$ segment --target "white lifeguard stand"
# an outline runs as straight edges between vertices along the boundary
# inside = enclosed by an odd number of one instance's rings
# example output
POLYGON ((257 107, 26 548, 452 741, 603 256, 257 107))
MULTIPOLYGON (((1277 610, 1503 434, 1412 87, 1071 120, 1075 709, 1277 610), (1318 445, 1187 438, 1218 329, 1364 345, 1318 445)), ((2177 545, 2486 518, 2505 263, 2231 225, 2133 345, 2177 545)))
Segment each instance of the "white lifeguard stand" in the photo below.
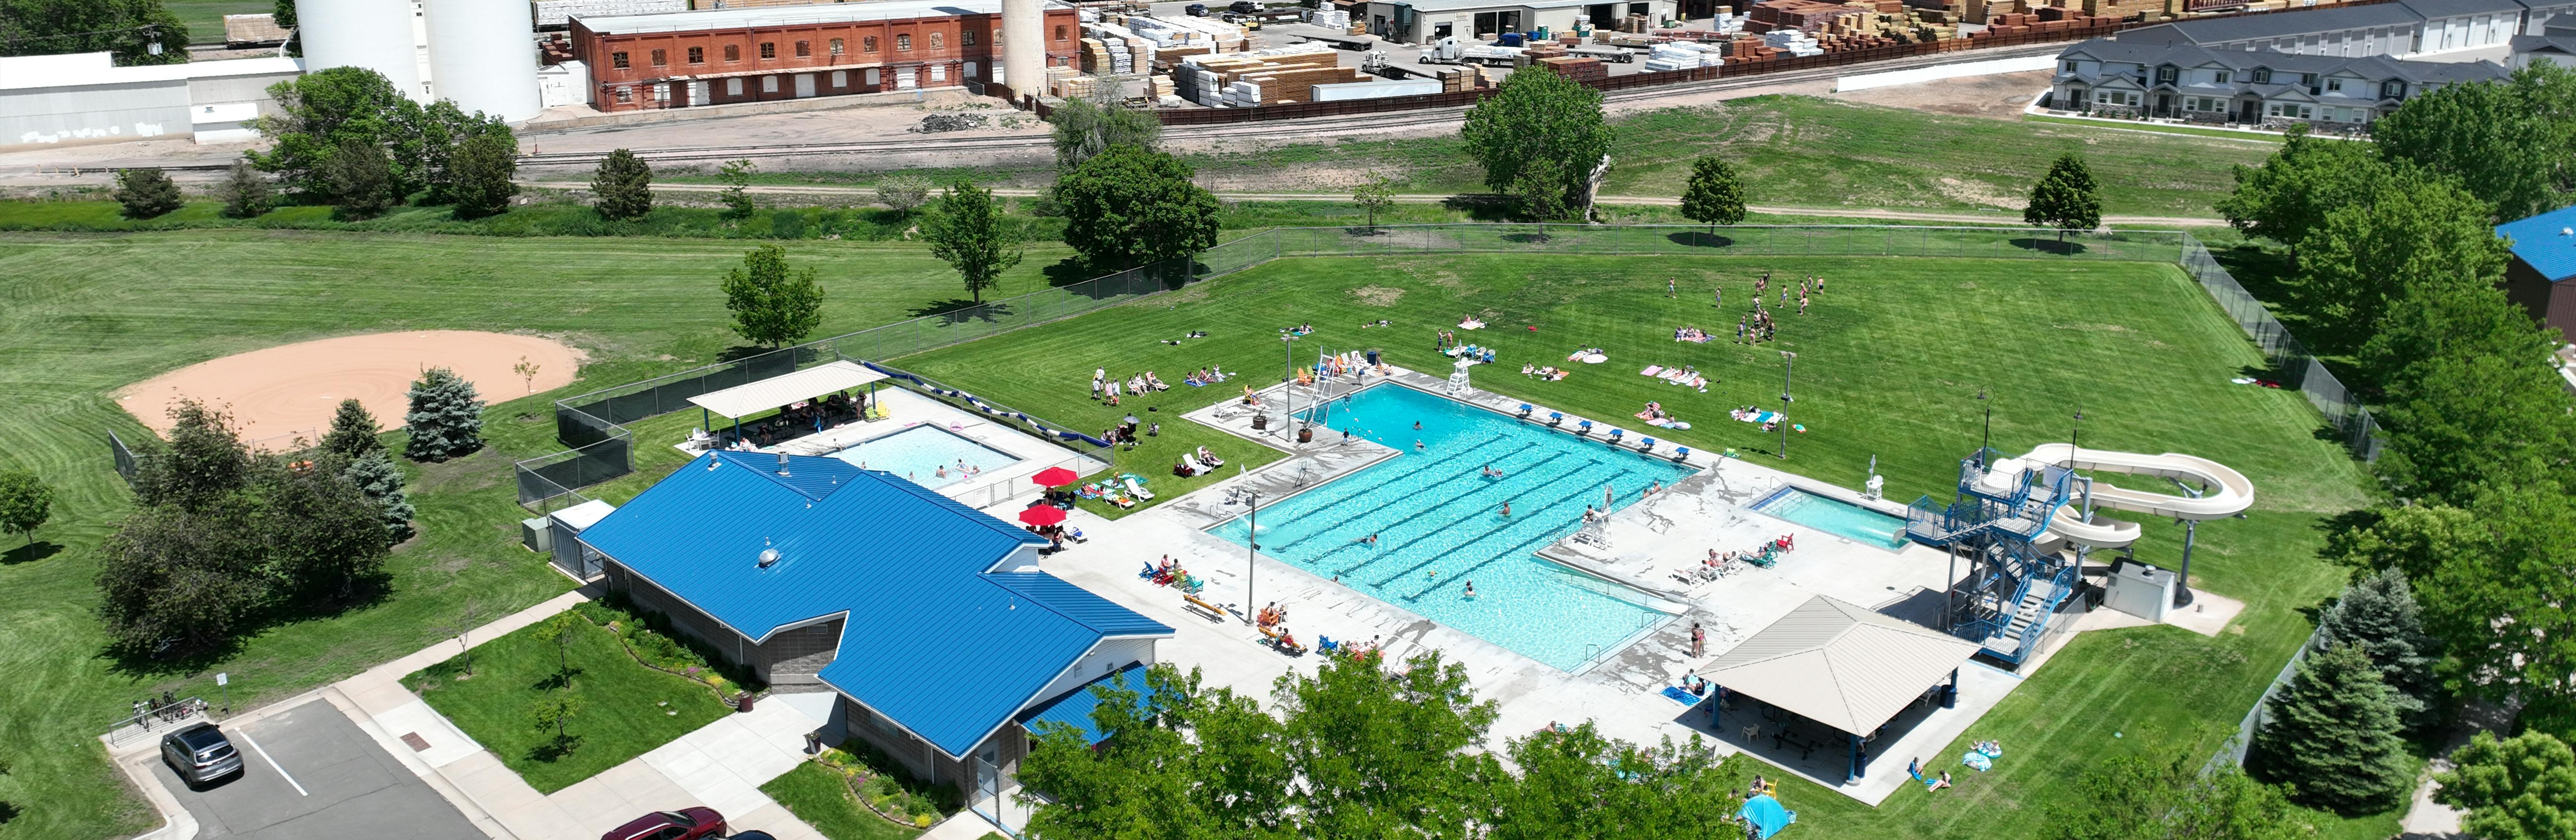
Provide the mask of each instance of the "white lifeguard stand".
POLYGON ((1469 370, 1475 364, 1462 354, 1453 364, 1453 371, 1447 382, 1446 394, 1452 397, 1463 397, 1472 391, 1469 370))

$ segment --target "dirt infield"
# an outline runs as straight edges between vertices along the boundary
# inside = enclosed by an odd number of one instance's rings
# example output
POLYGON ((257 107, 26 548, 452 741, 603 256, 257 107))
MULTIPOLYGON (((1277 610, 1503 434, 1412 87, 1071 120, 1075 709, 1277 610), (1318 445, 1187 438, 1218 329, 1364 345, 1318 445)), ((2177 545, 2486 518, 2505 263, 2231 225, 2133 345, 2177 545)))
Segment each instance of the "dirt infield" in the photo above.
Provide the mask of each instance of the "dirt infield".
POLYGON ((579 350, 546 338, 474 331, 422 331, 349 336, 269 348, 201 362, 128 387, 117 394, 118 404, 156 432, 166 432, 171 424, 165 408, 185 396, 230 410, 245 441, 283 445, 287 436, 299 435, 317 440, 342 399, 357 398, 387 428, 402 426, 410 383, 426 368, 447 366, 472 383, 487 402, 497 402, 529 394, 530 383, 513 370, 522 358, 538 367, 532 387, 540 392, 571 383, 584 356, 579 350))

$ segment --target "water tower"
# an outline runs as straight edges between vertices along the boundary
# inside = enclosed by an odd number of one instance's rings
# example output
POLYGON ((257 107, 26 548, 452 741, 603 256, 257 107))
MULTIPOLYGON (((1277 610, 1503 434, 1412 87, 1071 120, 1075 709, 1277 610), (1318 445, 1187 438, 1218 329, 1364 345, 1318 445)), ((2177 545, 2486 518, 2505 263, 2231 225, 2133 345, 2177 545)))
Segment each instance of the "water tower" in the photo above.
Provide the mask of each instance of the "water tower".
POLYGON ((415 100, 427 100, 418 67, 410 1, 406 0, 296 0, 296 13, 307 72, 345 66, 363 67, 383 74, 398 91, 415 100))
POLYGON ((538 60, 530 6, 525 0, 426 0, 425 9, 432 79, 437 98, 451 100, 468 113, 480 111, 516 124, 536 117, 541 110, 537 78, 538 60))

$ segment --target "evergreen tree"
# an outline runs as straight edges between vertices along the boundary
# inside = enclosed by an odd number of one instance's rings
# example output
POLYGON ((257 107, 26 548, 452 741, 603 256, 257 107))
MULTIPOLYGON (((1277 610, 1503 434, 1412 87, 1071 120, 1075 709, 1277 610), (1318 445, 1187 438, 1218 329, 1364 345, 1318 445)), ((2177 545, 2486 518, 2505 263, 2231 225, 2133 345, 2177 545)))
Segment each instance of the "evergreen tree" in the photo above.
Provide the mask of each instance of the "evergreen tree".
POLYGON ((147 439, 132 486, 143 505, 198 509, 247 485, 252 464, 250 455, 231 423, 230 414, 190 399, 184 399, 167 410, 175 424, 165 435, 166 443, 147 439))
POLYGON ((1214 197, 1192 182, 1194 171, 1170 155, 1119 144, 1087 160, 1060 176, 1052 192, 1067 222, 1063 239, 1094 269, 1128 268, 1189 257, 1216 245, 1218 204, 1214 197))
POLYGON ((1683 217, 1709 224, 1712 236, 1716 225, 1738 225, 1746 215, 1743 189, 1734 170, 1722 160, 1714 156, 1704 156, 1695 160, 1683 195, 1681 212, 1683 217))
POLYGON ((218 187, 217 195, 225 203, 220 213, 227 218, 244 219, 266 214, 274 205, 273 191, 269 184, 246 159, 233 163, 224 183, 218 187))
POLYGON ((398 543, 411 536, 415 508, 408 502, 404 476, 385 451, 379 448, 367 452, 350 462, 342 474, 377 507, 389 543, 398 543))
POLYGON ((2321 611, 2318 618, 2318 644, 2348 644, 2361 650, 2377 667, 2385 683, 2397 693, 2395 699, 2410 727, 2431 723, 2431 703, 2436 687, 2431 667, 2438 658, 2438 643, 2424 631, 2423 617, 2404 572, 2390 567, 2362 575, 2346 588, 2334 604, 2321 611))
POLYGON ((2101 204, 2096 183, 2082 157, 2072 152, 2059 157, 2034 187, 2024 213, 2025 224, 2055 228, 2061 243, 2067 230, 2090 231, 2101 225, 2101 204))
POLYGON ((2558 840, 2576 836, 2576 751, 2549 733, 2530 731, 2510 739, 2498 739, 2495 733, 2480 731, 2469 744, 2451 755, 2455 769, 2436 774, 2435 801, 2468 811, 2460 826, 2466 836, 2490 840, 2558 840))
POLYGON ((925 238, 931 243, 933 255, 955 268, 975 301, 980 304, 982 291, 997 286, 999 274, 1020 262, 1023 255, 1017 230, 1004 215, 989 190, 978 188, 972 181, 961 179, 947 190, 938 212, 925 227, 925 238))
POLYGON ((615 149, 600 161, 592 183, 595 210, 604 218, 618 220, 641 218, 652 210, 653 198, 650 186, 653 174, 650 166, 627 149, 615 149))
POLYGON ((2378 811, 2396 803, 2412 780, 2399 731, 2403 728, 2395 692, 2381 681, 2378 669, 2358 646, 2338 644, 2313 651, 2301 660, 2291 681, 2266 704, 2266 718, 2252 746, 2263 770, 2292 787, 2294 799, 2313 806, 2351 813, 2378 811))
POLYGON ((252 539, 261 553, 260 571, 267 579, 270 596, 298 605, 344 605, 376 590, 382 581, 382 563, 392 543, 384 523, 385 511, 346 476, 338 458, 326 457, 319 463, 290 456, 263 456, 257 475, 252 539))
POLYGON ((467 138, 455 149, 450 165, 453 183, 449 188, 453 202, 453 214, 459 218, 481 218, 505 212, 518 189, 514 181, 516 166, 515 142, 505 131, 499 133, 480 133, 467 138))
POLYGON ((735 332, 748 341, 777 347, 800 341, 820 323, 823 292, 812 267, 791 271, 786 263, 784 248, 766 243, 746 253, 743 266, 728 270, 721 283, 727 309, 733 313, 735 332))
POLYGON ((481 432, 483 403, 473 385, 446 367, 428 369, 411 387, 405 421, 409 431, 405 456, 416 461, 442 461, 472 453, 482 448, 481 432))
POLYGON ((119 169, 115 175, 117 185, 111 196, 121 205, 122 215, 130 219, 147 219, 157 217, 179 209, 185 203, 180 188, 158 167, 119 169))
POLYGON ((25 535, 29 547, 33 545, 32 533, 50 518, 50 508, 54 498, 53 490, 33 471, 20 469, 0 469, 0 530, 25 535))
POLYGON ((1485 185, 1519 200, 1525 213, 1541 221, 1566 218, 1588 209, 1594 169, 1607 161, 1613 134, 1603 115, 1601 92, 1556 73, 1512 73, 1494 94, 1472 107, 1461 132, 1469 153, 1485 170, 1485 185))
POLYGON ((748 219, 755 210, 755 205, 747 190, 753 176, 758 170, 757 164, 747 159, 738 159, 722 164, 718 172, 719 180, 726 184, 726 189, 722 191, 722 200, 727 206, 726 217, 735 220, 748 219))
POLYGON ((392 206, 397 200, 390 161, 382 148, 353 138, 335 149, 323 167, 329 181, 333 205, 344 219, 371 219, 392 206))
POLYGON ((384 447, 378 436, 378 422, 358 399, 344 399, 338 405, 328 430, 319 443, 321 450, 354 460, 372 452, 382 451, 384 447))

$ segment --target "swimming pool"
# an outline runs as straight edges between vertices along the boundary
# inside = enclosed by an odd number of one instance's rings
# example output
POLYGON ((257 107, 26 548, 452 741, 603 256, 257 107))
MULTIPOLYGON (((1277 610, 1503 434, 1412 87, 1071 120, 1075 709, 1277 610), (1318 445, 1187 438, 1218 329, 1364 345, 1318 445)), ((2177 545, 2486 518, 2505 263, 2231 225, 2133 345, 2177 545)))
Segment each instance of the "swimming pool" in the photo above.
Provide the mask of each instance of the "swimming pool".
POLYGON ((1782 488, 1752 505, 1751 509, 1792 522, 1832 533, 1860 543, 1888 549, 1899 548, 1905 541, 1907 520, 1792 486, 1782 488))
POLYGON ((920 425, 890 434, 870 439, 835 452, 831 456, 865 468, 889 472, 930 488, 938 488, 963 479, 965 475, 957 468, 960 461, 984 471, 992 471, 1020 459, 934 426, 920 425), (944 466, 946 475, 939 475, 944 466))
MULTIPOLYGON (((1543 559, 1533 552, 1579 529, 1586 504, 1598 506, 1609 488, 1618 508, 1634 502, 1651 482, 1670 485, 1693 469, 1543 427, 1402 386, 1382 383, 1330 404, 1325 415, 1334 435, 1344 430, 1397 448, 1402 454, 1260 509, 1261 551, 1427 618, 1566 671, 1575 669, 1665 617, 1644 594, 1543 559), (1504 472, 1499 479, 1481 475, 1487 465, 1504 472), (1471 581, 1478 597, 1463 594, 1471 581)), ((1249 543, 1248 522, 1240 517, 1211 530, 1238 545, 1249 543)))

